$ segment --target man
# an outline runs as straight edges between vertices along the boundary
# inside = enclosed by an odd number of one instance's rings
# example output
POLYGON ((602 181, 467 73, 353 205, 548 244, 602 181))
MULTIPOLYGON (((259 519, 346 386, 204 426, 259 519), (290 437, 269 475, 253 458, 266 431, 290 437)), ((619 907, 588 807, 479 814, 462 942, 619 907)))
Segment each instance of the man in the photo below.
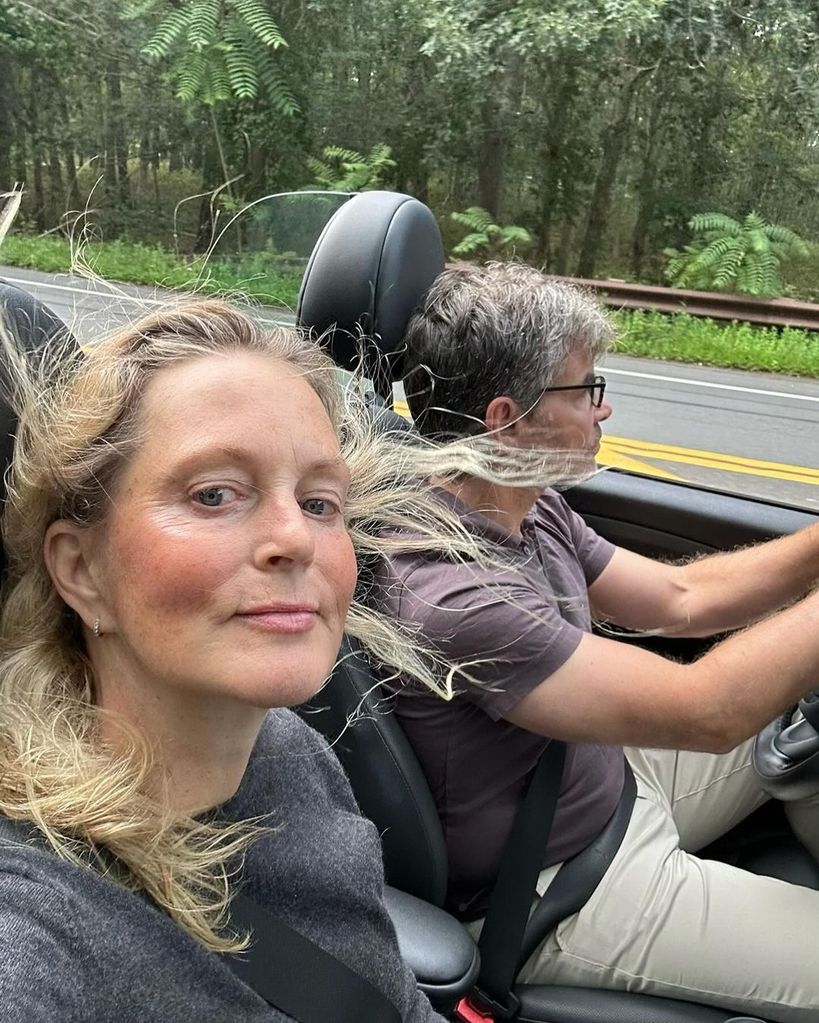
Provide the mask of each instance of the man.
MULTIPOLYGON (((546 889, 560 862, 580 851, 602 830, 618 802, 624 780, 623 746, 638 783, 638 795, 621 849, 587 906, 562 924, 529 961, 520 979, 625 989, 706 1002, 783 1021, 816 1021, 819 987, 812 956, 799 950, 819 948, 819 893, 694 856, 766 800, 750 764, 752 736, 819 683, 819 592, 808 593, 819 581, 819 526, 755 547, 674 566, 616 548, 589 529, 556 492, 542 485, 599 448, 601 425, 612 413, 594 361, 610 344, 612 328, 590 298, 525 266, 495 264, 482 268, 459 267, 443 273, 408 326, 405 388, 419 433, 433 439, 489 437, 517 464, 520 453, 553 452, 554 475, 504 482, 503 471, 431 481, 469 529, 493 542, 503 566, 491 570, 413 554, 398 557, 380 573, 381 599, 458 665, 451 702, 406 688, 395 708, 427 774, 445 831, 451 869, 450 906, 467 921, 481 917, 516 809, 548 738, 569 742, 562 790, 538 890, 546 889), (679 637, 709 636, 757 623, 717 644, 693 664, 683 664, 591 631, 592 620, 679 637)), ((819 857, 819 797, 786 806, 792 826, 814 856, 819 857)))

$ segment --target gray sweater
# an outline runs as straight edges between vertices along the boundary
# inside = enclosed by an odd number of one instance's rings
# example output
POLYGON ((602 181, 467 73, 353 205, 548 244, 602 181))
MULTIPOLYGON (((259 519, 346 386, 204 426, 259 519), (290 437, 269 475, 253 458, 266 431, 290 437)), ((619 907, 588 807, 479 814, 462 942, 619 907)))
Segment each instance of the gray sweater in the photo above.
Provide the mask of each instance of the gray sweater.
MULTIPOLYGON (((0 1018, 6 1023, 217 1023, 224 1021, 275 1023, 292 1018, 272 1009, 238 979, 220 956, 207 951, 152 905, 96 872, 63 862, 47 850, 0 842, 0 1018)), ((251 846, 245 868, 246 893, 380 988, 400 1009, 406 1023, 443 1023, 416 988, 413 976, 400 959, 394 932, 381 900, 383 881, 379 839, 375 826, 361 817, 341 767, 316 733, 290 711, 278 710, 269 713, 239 791, 220 811, 233 820, 269 813, 275 829, 251 846)))

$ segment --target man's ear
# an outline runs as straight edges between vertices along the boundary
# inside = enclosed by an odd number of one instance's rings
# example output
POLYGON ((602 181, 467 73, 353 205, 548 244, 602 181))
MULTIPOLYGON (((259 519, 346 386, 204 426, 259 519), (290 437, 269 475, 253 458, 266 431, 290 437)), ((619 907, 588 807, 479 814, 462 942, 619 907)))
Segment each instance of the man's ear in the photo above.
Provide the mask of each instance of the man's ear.
POLYGON ((492 399, 486 410, 485 422, 488 433, 500 434, 499 439, 513 441, 516 437, 518 432, 517 428, 522 419, 521 412, 517 402, 507 396, 500 396, 492 399))
POLYGON ((89 555, 93 545, 91 531, 67 520, 57 520, 48 529, 45 536, 43 553, 46 566, 56 589, 67 605, 72 608, 89 628, 93 628, 94 621, 103 617, 104 601, 96 581, 89 555))

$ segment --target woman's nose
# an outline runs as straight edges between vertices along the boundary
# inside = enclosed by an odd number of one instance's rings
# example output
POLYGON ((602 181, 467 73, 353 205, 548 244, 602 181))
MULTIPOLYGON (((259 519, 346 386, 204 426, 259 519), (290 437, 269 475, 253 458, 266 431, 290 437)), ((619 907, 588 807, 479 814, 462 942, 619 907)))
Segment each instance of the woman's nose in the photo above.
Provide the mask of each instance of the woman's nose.
POLYGON ((285 505, 278 502, 262 520, 262 534, 258 543, 256 559, 260 567, 265 567, 272 562, 282 560, 306 564, 312 562, 315 552, 315 541, 314 532, 307 517, 298 503, 294 501, 285 505))

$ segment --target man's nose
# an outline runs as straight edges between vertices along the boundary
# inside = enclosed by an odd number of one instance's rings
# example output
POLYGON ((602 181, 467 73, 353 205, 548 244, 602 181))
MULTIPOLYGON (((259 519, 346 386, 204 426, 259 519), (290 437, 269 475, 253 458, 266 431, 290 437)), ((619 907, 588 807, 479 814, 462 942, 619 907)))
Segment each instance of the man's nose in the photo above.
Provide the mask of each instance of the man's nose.
POLYGON ((613 410, 609 400, 604 399, 599 408, 595 409, 595 422, 601 422, 607 420, 611 415, 613 410))

